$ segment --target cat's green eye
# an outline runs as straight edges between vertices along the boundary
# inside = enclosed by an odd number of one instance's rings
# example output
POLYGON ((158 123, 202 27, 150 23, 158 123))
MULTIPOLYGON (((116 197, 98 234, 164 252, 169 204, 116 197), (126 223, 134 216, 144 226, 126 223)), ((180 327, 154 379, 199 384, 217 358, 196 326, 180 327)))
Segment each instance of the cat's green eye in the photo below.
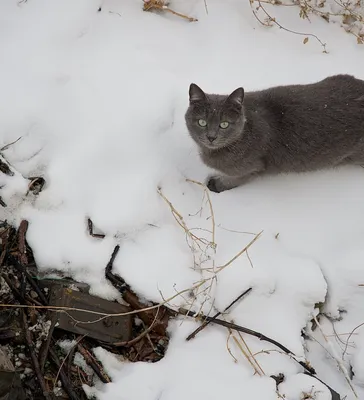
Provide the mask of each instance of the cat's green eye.
POLYGON ((225 121, 224 121, 220 123, 220 128, 225 129, 229 126, 229 123, 225 121))
POLYGON ((199 119, 198 122, 198 123, 201 127, 205 127, 207 126, 207 122, 203 119, 199 119))

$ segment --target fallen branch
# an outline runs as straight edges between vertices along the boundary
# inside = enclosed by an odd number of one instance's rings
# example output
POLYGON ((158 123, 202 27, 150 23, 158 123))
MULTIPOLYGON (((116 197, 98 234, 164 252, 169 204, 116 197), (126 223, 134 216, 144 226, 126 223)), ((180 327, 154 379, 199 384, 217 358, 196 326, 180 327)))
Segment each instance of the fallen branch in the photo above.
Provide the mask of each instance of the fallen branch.
POLYGON ((62 383, 62 386, 64 390, 67 394, 70 400, 80 400, 80 398, 75 392, 72 387, 72 383, 67 376, 63 368, 63 366, 58 357, 54 349, 50 347, 49 352, 50 356, 56 366, 59 370, 58 374, 62 383))
POLYGON ((42 373, 44 373, 44 369, 46 361, 48 357, 48 355, 50 348, 55 323, 52 322, 52 324, 48 332, 47 338, 46 339, 42 344, 39 350, 38 357, 40 368, 42 373))
POLYGON ((9 241, 11 234, 14 230, 12 227, 8 227, 1 233, 2 251, 0 257, 0 267, 2 267, 6 256, 8 251, 9 241))
POLYGON ((47 389, 43 375, 41 371, 37 356, 36 356, 34 344, 27 320, 26 314, 23 310, 21 311, 25 335, 26 340, 29 350, 36 377, 42 390, 44 398, 47 400, 52 400, 52 397, 47 389))
POLYGON ((153 326, 152 330, 161 335, 165 337, 166 325, 163 321, 164 318, 167 317, 165 311, 162 315, 160 320, 156 321, 156 315, 154 309, 158 308, 162 306, 162 304, 155 306, 145 308, 140 302, 138 298, 135 293, 131 291, 129 287, 122 278, 113 274, 112 271, 114 261, 120 249, 120 245, 116 245, 113 252, 111 257, 105 269, 105 276, 122 295, 124 300, 134 309, 134 311, 147 326, 153 326))
POLYGON ((78 342, 77 347, 77 348, 80 353, 85 359, 86 361, 90 366, 99 378, 103 383, 109 383, 112 381, 111 380, 107 374, 105 373, 86 348, 85 348, 79 343, 78 342))
POLYGON ((35 281, 26 269, 25 265, 23 265, 18 261, 16 257, 10 255, 7 259, 17 270, 23 274, 29 283, 37 294, 40 300, 43 305, 48 305, 48 302, 44 294, 35 281))
POLYGON ((18 233, 18 243, 20 255, 19 256, 20 261, 23 265, 27 265, 28 261, 26 251, 26 241, 25 237, 28 227, 28 221, 26 220, 22 220, 19 226, 18 233))
POLYGON ((268 342, 274 345, 280 349, 285 353, 291 357, 295 362, 299 364, 305 369, 305 373, 313 378, 318 380, 327 387, 330 391, 332 395, 332 400, 340 400, 340 395, 325 383, 316 377, 316 373, 315 369, 311 367, 308 363, 298 360, 293 352, 283 345, 275 340, 256 331, 225 321, 208 316, 198 315, 190 311, 180 308, 178 312, 182 315, 188 316, 194 318, 201 318, 212 323, 223 326, 229 329, 248 334, 252 336, 256 337, 260 340, 268 342))
MULTIPOLYGON (((8 275, 4 273, 2 274, 1 275, 2 279, 4 280, 12 292, 15 299, 21 303, 28 303, 25 298, 21 293, 15 286, 8 276, 8 275)), ((14 306, 18 307, 18 305, 13 305, 15 304, 7 306, 14 306)), ((1 303, 0 306, 3 306, 1 303)), ((29 305, 25 306, 28 307, 29 307, 29 305)))
POLYGON ((295 354, 282 344, 271 338, 262 334, 262 333, 243 327, 234 323, 229 322, 205 315, 200 315, 202 314, 197 315, 193 312, 180 308, 178 312, 182 315, 185 315, 194 318, 203 319, 209 322, 240 332, 245 333, 258 338, 260 340, 268 342, 274 345, 279 348, 287 354, 291 356, 294 360, 304 367, 306 371, 310 372, 311 374, 315 374, 315 370, 309 366, 305 363, 297 360, 295 354))

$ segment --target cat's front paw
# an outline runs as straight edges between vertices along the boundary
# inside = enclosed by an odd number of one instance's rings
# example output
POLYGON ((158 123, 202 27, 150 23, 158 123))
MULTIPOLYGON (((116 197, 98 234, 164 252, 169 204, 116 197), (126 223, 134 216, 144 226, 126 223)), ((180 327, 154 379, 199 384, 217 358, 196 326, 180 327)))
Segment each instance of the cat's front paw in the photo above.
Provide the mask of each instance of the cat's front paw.
POLYGON ((221 193, 221 192, 235 188, 243 184, 247 181, 247 177, 234 177, 223 175, 214 175, 216 176, 211 176, 207 179, 207 183, 206 184, 209 190, 216 193, 221 193))
POLYGON ((219 193, 225 190, 225 188, 221 183, 221 179, 220 181, 219 177, 213 176, 208 178, 206 186, 212 192, 219 193))

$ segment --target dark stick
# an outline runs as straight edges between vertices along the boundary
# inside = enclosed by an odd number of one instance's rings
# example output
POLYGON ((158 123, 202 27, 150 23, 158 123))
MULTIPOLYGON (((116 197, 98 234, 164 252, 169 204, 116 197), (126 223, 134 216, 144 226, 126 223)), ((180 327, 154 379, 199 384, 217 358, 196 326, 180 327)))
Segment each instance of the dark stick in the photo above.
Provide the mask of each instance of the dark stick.
POLYGON ((24 310, 21 310, 24 329, 26 341, 28 346, 33 365, 36 376, 43 393, 44 398, 47 400, 52 400, 52 397, 47 389, 43 375, 41 372, 37 357, 35 351, 34 344, 27 320, 26 314, 25 314, 24 310))
MULTIPOLYGON (((209 321, 205 320, 202 324, 201 326, 200 326, 189 335, 186 339, 186 341, 188 341, 192 339, 209 324, 213 321, 209 321)), ((243 297, 253 289, 251 288, 249 288, 241 294, 225 308, 223 312, 225 312, 228 310, 235 304, 243 297)), ((212 316, 213 320, 214 320, 222 314, 223 313, 219 312, 212 316)))
POLYGON ((305 372, 305 374, 311 376, 311 377, 316 379, 328 388, 329 392, 330 390, 332 400, 341 400, 341 397, 339 393, 338 393, 329 386, 326 383, 321 380, 316 376, 307 372, 305 372))
MULTIPOLYGON (((254 336, 261 340, 266 341, 276 346, 282 350, 288 355, 296 362, 300 364, 305 370, 305 373, 313 378, 318 380, 327 387, 332 395, 332 400, 340 400, 340 395, 329 386, 325 383, 316 377, 316 371, 312 367, 308 365, 304 362, 297 360, 295 354, 283 345, 276 341, 256 331, 231 323, 211 317, 207 316, 202 316, 206 321, 232 329, 241 332, 254 336)), ((194 318, 198 317, 193 312, 183 309, 179 309, 180 314, 189 316, 194 318)), ((236 302, 234 301, 229 307, 236 302)))
POLYGON ((3 248, 0 258, 0 267, 2 266, 5 258, 7 254, 9 241, 9 237, 11 232, 11 229, 8 227, 5 231, 1 233, 2 248, 3 248))
POLYGON ((116 245, 114 249, 111 257, 105 268, 105 276, 122 295, 125 288, 125 282, 121 277, 117 276, 115 276, 112 272, 113 264, 118 253, 120 249, 120 245, 116 245))
MULTIPOLYGON (((73 345, 68 353, 67 358, 67 374, 70 375, 71 375, 72 364, 73 362, 74 355, 76 351, 76 345, 73 345)), ((79 338, 78 340, 80 340, 79 338)))
POLYGON ((24 275, 20 275, 22 276, 18 277, 20 284, 20 292, 22 296, 22 298, 26 299, 26 280, 24 275))
POLYGON ((14 173, 9 166, 5 160, 0 155, 0 171, 9 176, 14 176, 14 173))
POLYGON ((26 300, 22 295, 20 291, 17 289, 9 278, 4 272, 1 276, 4 280, 11 290, 16 300, 22 304, 30 304, 26 300))
POLYGON ((1 196, 0 197, 0 205, 5 208, 6 206, 7 208, 7 205, 3 200, 1 196))
POLYGON ((87 221, 88 227, 88 228, 90 236, 97 238, 98 238, 102 239, 106 237, 105 236, 104 234, 95 234, 93 231, 93 223, 91 219, 89 217, 87 221))
POLYGON ((1 267, 5 258, 7 251, 8 250, 4 247, 2 252, 0 256, 0 267, 1 267))
POLYGON ((28 264, 28 261, 26 251, 26 241, 25 237, 28 227, 28 221, 26 220, 22 220, 19 226, 18 233, 18 240, 20 255, 19 257, 21 264, 26 265, 28 264))
MULTIPOLYGON (((166 313, 167 309, 162 306, 159 308, 164 309, 160 319, 156 321, 156 310, 142 311, 137 314, 144 323, 145 325, 149 326, 153 325, 152 330, 161 336, 166 336, 166 327, 163 323, 163 319, 169 317, 166 313)), ((146 308, 139 301, 137 295, 127 288, 123 294, 123 299, 135 310, 146 308)))
POLYGON ((48 305, 48 303, 47 299, 42 290, 41 290, 36 282, 31 276, 26 269, 26 267, 20 263, 19 262, 14 256, 9 256, 8 259, 16 268, 19 271, 25 276, 27 280, 34 290, 38 295, 39 298, 43 305, 48 305))
POLYGON ((109 383, 112 381, 111 380, 108 376, 101 368, 98 364, 93 358, 90 354, 88 350, 85 348, 79 343, 77 345, 78 350, 85 359, 86 361, 91 367, 99 378, 103 383, 109 383))
MULTIPOLYGON (((278 342, 256 331, 225 321, 208 316, 202 316, 202 318, 209 322, 229 328, 240 332, 245 333, 258 338, 263 341, 266 341, 274 345, 289 355, 297 362, 304 367, 306 371, 310 372, 312 374, 316 374, 315 370, 304 363, 304 362, 296 360, 295 354, 286 347, 278 342)), ((180 314, 189 316, 195 318, 197 317, 195 313, 184 309, 180 309, 179 312, 180 314)))
POLYGON ((9 330, 0 330, 0 342, 3 341, 13 339, 17 337, 17 333, 12 330, 8 329, 9 330))
MULTIPOLYGON (((105 276, 122 295, 123 299, 135 310, 146 308, 140 302, 137 296, 129 287, 122 278, 113 274, 112 271, 114 261, 120 249, 120 245, 116 245, 113 252, 111 257, 105 269, 105 276)), ((162 336, 165 336, 165 332, 166 328, 163 322, 163 318, 168 317, 165 311, 172 311, 165 307, 161 307, 164 311, 160 320, 156 320, 156 310, 142 311, 137 314, 147 327, 153 324, 153 328, 152 330, 162 336)))
POLYGON ((36 282, 30 275, 26 270, 24 270, 24 274, 27 280, 37 294, 42 304, 43 305, 47 306, 48 304, 47 298, 46 297, 43 292, 39 287, 36 282))
POLYGON ((110 259, 108 263, 107 264, 105 271, 107 272, 111 272, 113 267, 113 264, 120 249, 120 245, 116 245, 114 249, 110 259))
POLYGON ((76 394, 72 387, 72 384, 66 374, 64 370, 63 365, 61 368, 61 363, 56 353, 53 348, 49 348, 49 353, 54 363, 59 370, 60 367, 59 373, 59 377, 62 383, 63 388, 71 400, 80 400, 79 396, 76 394))
POLYGON ((38 357, 39 362, 41 371, 43 374, 46 360, 47 360, 51 342, 53 334, 53 331, 56 323, 56 319, 51 319, 51 325, 46 339, 43 343, 39 350, 38 357))

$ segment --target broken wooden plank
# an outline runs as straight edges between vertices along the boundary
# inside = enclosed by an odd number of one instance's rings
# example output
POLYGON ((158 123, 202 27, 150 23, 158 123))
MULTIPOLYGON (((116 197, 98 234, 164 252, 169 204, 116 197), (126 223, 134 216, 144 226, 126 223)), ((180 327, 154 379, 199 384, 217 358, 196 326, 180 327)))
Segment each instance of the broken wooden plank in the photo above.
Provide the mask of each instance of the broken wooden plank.
POLYGON ((101 298, 67 288, 61 287, 53 287, 51 292, 49 304, 56 307, 65 307, 69 309, 62 311, 58 311, 52 316, 57 320, 56 328, 61 329, 78 334, 87 336, 101 341, 110 343, 130 340, 132 332, 132 320, 131 315, 124 315, 112 316, 115 314, 124 314, 130 312, 130 308, 115 302, 108 301, 101 298), (99 312, 100 314, 87 313, 88 310, 95 312, 99 312))

